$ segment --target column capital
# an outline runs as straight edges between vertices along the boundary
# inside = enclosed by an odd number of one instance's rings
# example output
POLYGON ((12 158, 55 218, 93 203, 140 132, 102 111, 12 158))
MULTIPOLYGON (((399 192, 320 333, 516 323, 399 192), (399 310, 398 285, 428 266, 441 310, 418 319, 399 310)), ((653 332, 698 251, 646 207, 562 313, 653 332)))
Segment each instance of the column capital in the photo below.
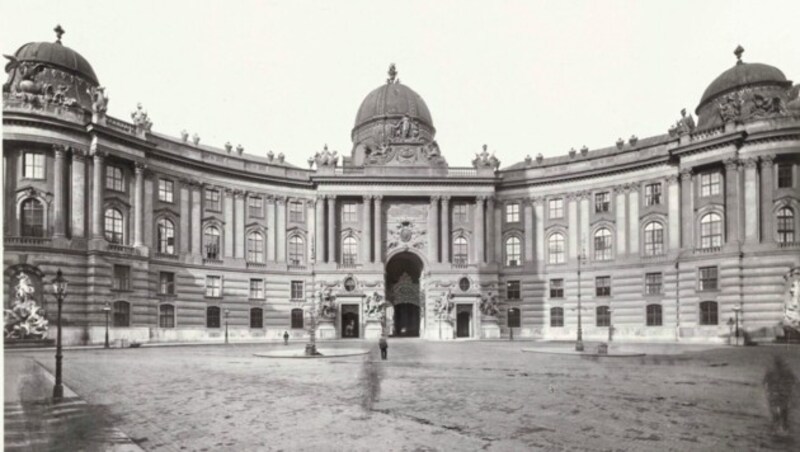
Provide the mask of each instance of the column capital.
POLYGON ((70 148, 72 159, 75 160, 80 161, 84 161, 86 158, 88 153, 85 149, 73 147, 70 148))
POLYGON ((532 197, 525 198, 523 199, 523 203, 535 207, 535 206, 543 201, 543 197, 539 196, 530 196, 532 197))
POLYGON ((363 195, 363 199, 364 203, 372 202, 371 201, 374 196, 369 194, 367 195, 363 195))
POLYGON ((441 198, 441 196, 439 195, 431 195, 430 198, 430 202, 433 204, 438 203, 441 198))
POLYGON ((376 203, 381 203, 383 198, 383 195, 377 194, 379 195, 374 195, 373 197, 376 203))
POLYGON ((691 168, 684 168, 680 170, 679 177, 682 182, 690 181, 693 175, 693 169, 691 168))
POLYGON ((101 161, 105 159, 105 158, 108 154, 108 152, 97 149, 96 149, 92 152, 92 156, 95 161, 101 161))
POLYGON ((664 182, 670 185, 678 183, 679 179, 679 175, 675 174, 670 174, 663 179, 664 182))
POLYGON ((138 174, 144 174, 145 170, 147 169, 147 165, 143 162, 136 161, 134 165, 135 165, 135 173, 138 174))
POLYGON ((476 202, 481 202, 488 201, 486 200, 490 197, 487 195, 480 195, 476 196, 476 202))
POLYGON ((729 159, 725 159, 723 163, 724 163, 726 171, 733 171, 737 169, 740 164, 740 161, 736 158, 727 158, 729 159))
POLYGON ((278 195, 280 196, 275 196, 275 201, 277 205, 285 205, 287 201, 287 197, 286 196, 282 196, 278 195))
POLYGON ((66 145, 56 144, 55 143, 52 147, 54 151, 56 159, 57 158, 64 158, 66 153, 70 152, 71 151, 71 147, 66 145))
POLYGON ((233 192, 234 197, 238 199, 244 198, 245 194, 246 196, 246 191, 245 191, 241 189, 234 189, 233 192))
POLYGON ((451 198, 451 196, 449 195, 441 195, 440 198, 444 203, 448 203, 451 198))
POLYGON ((754 157, 750 157, 743 160, 743 166, 748 169, 753 169, 757 167, 758 159, 754 157))
POLYGON ((762 167, 768 167, 773 165, 773 161, 775 157, 775 155, 771 154, 767 155, 763 155, 759 158, 761 158, 761 163, 762 167))

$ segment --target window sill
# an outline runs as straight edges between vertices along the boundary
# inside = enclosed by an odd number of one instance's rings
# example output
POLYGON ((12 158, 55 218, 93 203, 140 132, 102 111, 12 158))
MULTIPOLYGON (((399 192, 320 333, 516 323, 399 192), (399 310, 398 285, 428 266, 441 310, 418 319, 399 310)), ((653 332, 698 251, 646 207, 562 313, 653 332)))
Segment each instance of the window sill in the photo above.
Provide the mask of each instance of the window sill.
POLYGON ((130 293, 135 291, 132 289, 127 289, 111 288, 111 292, 118 293, 130 293))
POLYGON ((696 292, 699 293, 715 294, 720 292, 720 290, 718 289, 697 289, 696 292))
POLYGON ((293 302, 301 303, 305 301, 304 299, 303 299, 292 298, 288 301, 293 302))
POLYGON ((213 296, 205 295, 204 297, 205 299, 218 300, 222 300, 223 297, 221 296, 213 296))
POLYGON ((178 294, 174 293, 157 293, 156 296, 162 298, 176 298, 178 294))
POLYGON ((264 297, 252 298, 254 297, 250 297, 249 296, 248 301, 257 301, 262 302, 266 301, 266 298, 264 297))

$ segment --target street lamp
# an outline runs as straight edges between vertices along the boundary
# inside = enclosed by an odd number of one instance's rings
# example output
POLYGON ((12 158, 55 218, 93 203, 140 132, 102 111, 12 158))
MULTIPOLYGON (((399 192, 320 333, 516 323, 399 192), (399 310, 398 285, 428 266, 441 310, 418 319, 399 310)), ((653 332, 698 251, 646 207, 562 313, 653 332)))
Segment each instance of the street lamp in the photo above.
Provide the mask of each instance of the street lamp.
POLYGON ((738 305, 733 307, 733 310, 735 314, 735 330, 736 344, 738 347, 739 343, 739 314, 742 309, 741 306, 738 305))
POLYGON ((105 313, 105 339, 104 348, 110 348, 109 339, 109 314, 111 310, 111 306, 107 301, 102 309, 105 313))
POLYGON ((53 290, 57 300, 57 326, 56 357, 56 368, 55 383, 53 391, 53 398, 55 402, 60 401, 63 397, 62 370, 62 333, 61 324, 62 306, 66 293, 68 283, 64 277, 61 269, 58 269, 57 274, 53 282, 53 290))
POLYGON ((225 344, 229 344, 228 322, 230 312, 229 308, 228 310, 227 308, 224 313, 225 315, 225 344))
POLYGON ((578 286, 577 299, 578 322, 577 331, 577 340, 575 346, 575 350, 580 352, 584 351, 584 346, 582 338, 582 318, 581 295, 581 263, 586 259, 585 254, 585 250, 583 246, 580 253, 577 257, 578 262, 577 271, 578 286))

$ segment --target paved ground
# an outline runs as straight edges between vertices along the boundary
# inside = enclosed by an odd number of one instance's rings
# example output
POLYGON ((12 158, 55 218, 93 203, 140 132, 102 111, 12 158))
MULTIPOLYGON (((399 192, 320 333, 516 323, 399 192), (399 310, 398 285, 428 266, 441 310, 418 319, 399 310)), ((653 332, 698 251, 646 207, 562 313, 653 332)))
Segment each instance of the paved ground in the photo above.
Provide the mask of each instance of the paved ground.
MULTIPOLYGON (((784 355, 796 375, 800 375, 800 348, 767 346, 708 350, 693 348, 682 354, 660 347, 644 347, 648 353, 673 353, 626 359, 590 359, 574 356, 520 352, 533 343, 483 342, 434 343, 411 340, 391 340, 389 361, 383 363, 374 356, 312 360, 254 358, 253 353, 283 345, 241 345, 68 351, 65 356, 65 383, 147 451, 281 450, 727 450, 795 450, 800 444, 800 407, 795 396, 791 434, 781 436, 772 434, 761 382, 774 354, 784 355)), ((52 352, 6 354, 6 379, 22 357, 36 358, 52 369, 52 352)), ((353 348, 355 342, 328 345, 353 348)))

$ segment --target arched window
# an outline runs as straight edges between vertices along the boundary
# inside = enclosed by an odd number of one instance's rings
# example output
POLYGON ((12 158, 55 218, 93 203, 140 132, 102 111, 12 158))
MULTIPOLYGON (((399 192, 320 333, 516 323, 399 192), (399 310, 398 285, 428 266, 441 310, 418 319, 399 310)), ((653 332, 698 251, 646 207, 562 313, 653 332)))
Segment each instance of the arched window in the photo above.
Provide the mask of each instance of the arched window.
POLYGON ((596 326, 601 327, 606 327, 610 326, 611 322, 611 315, 610 310, 608 306, 600 306, 596 308, 596 326))
POLYGON ((250 308, 250 328, 258 329, 263 328, 263 309, 259 308, 250 308))
POLYGON ((564 258, 565 247, 564 238, 563 234, 559 233, 554 233, 549 237, 548 242, 548 263, 553 264, 557 264, 564 263, 565 257, 564 258))
POLYGON ((663 226, 657 222, 650 222, 645 225, 644 232, 644 243, 645 255, 651 256, 663 254, 664 249, 663 242, 663 226))
POLYGON ((263 235, 258 232, 251 232, 247 237, 247 261, 255 263, 264 263, 264 242, 263 235))
POLYGON ((221 324, 220 314, 220 308, 215 306, 207 307, 207 328, 220 328, 221 324))
POLYGON ((606 228, 601 228, 596 231, 594 235, 594 260, 601 261, 611 260, 612 256, 612 251, 611 232, 606 228))
POLYGON ((120 244, 124 244, 123 223, 123 217, 121 212, 114 208, 108 208, 105 212, 105 238, 109 243, 120 244))
POLYGON ((701 301, 700 304, 700 325, 719 325, 719 312, 716 301, 701 301))
POLYGON ((564 314, 563 308, 559 307, 554 307, 550 309, 550 327, 564 327, 564 314))
POLYGON ((453 246, 453 264, 460 265, 467 265, 468 261, 468 244, 467 240, 462 235, 454 239, 453 246))
POLYGON ((788 207, 783 207, 777 211, 777 232, 778 236, 777 239, 779 243, 792 243, 795 241, 794 226, 794 214, 792 209, 788 207))
POLYGON ((505 243, 506 257, 506 266, 512 267, 519 266, 521 262, 520 256, 521 250, 521 242, 518 237, 512 236, 507 239, 505 243))
POLYGON ((175 233, 174 228, 174 224, 169 219, 163 218, 158 220, 157 227, 158 251, 165 254, 174 254, 175 233))
POLYGON ((722 244, 722 223, 721 216, 716 213, 709 213, 702 217, 700 227, 700 242, 701 248, 707 248, 720 247, 722 244))
POLYGON ((21 236, 30 237, 40 237, 44 236, 44 209, 42 203, 35 199, 31 198, 24 201, 21 206, 21 221, 20 228, 21 236))
POLYGON ((164 304, 159 306, 159 328, 175 328, 175 309, 173 305, 168 304, 164 304))
POLYGON ((130 327, 130 304, 125 301, 117 301, 113 303, 113 327, 130 327))
POLYGON ((298 235, 293 235, 289 240, 289 265, 302 265, 304 261, 304 257, 305 253, 304 248, 304 242, 303 238, 298 235))
POLYGON ((298 308, 295 309, 292 309, 291 314, 291 329, 303 329, 303 310, 298 308))
POLYGON ((346 265, 356 265, 358 251, 357 242, 355 238, 351 236, 347 236, 343 241, 342 246, 342 263, 346 265))
POLYGON ((220 232, 218 228, 214 226, 210 226, 205 229, 204 234, 205 257, 208 259, 219 259, 220 254, 220 232))
POLYGON ((662 306, 657 304, 651 304, 646 306, 646 326, 662 326, 662 306))

